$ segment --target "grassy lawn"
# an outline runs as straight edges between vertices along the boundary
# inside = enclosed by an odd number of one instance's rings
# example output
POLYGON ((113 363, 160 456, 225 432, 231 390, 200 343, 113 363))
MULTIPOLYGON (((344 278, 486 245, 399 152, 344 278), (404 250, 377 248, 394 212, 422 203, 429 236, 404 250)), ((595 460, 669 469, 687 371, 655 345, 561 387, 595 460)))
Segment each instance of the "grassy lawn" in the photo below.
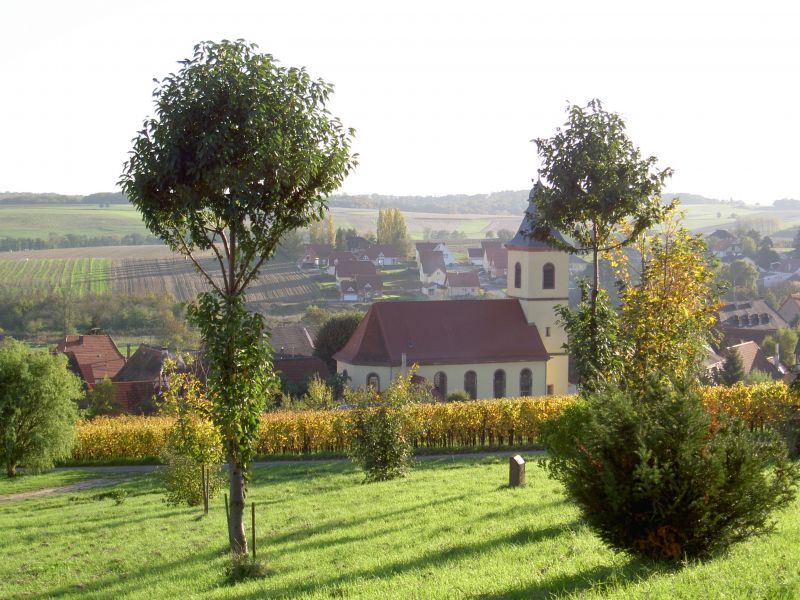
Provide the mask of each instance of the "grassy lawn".
POLYGON ((141 216, 132 205, 113 205, 107 208, 89 204, 73 205, 55 205, 13 205, 0 207, 0 237, 29 238, 48 238, 49 233, 86 235, 92 237, 110 234, 124 235, 131 233, 150 234, 142 222, 141 216))
POLYGON ((675 568, 639 561, 611 552, 579 521, 577 511, 563 500, 559 485, 547 479, 536 458, 529 461, 527 487, 507 489, 507 460, 488 457, 424 461, 404 480, 362 486, 360 473, 349 463, 279 464, 255 470, 249 500, 258 504, 258 555, 269 564, 269 577, 231 585, 222 573, 227 563, 222 500, 216 500, 207 519, 196 509, 165 506, 152 475, 137 475, 115 486, 48 497, 0 503, 0 546, 5 560, 0 561, 0 598, 74 597, 79 598, 539 598, 563 597, 608 598, 793 598, 800 594, 800 534, 799 503, 780 515, 776 534, 738 546, 730 554, 708 562, 675 568), (93 499, 99 492, 123 488, 128 498, 120 505, 109 499, 93 499))

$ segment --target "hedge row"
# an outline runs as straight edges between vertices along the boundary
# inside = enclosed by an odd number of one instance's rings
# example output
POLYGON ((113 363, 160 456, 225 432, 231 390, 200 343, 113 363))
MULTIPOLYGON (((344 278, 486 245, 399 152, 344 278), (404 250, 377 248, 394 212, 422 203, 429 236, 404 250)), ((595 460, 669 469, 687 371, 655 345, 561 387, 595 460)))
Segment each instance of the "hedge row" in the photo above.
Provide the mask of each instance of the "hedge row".
MULTIPOLYGON (((476 447, 496 447, 538 443, 540 423, 560 413, 575 396, 547 396, 415 405, 409 408, 412 412, 412 436, 416 447, 441 448, 476 447)), ((345 453, 348 447, 350 432, 350 412, 346 410, 331 411, 279 411, 262 414, 256 453, 267 455, 306 454, 323 452, 345 453)), ((141 459, 158 455, 167 429, 173 421, 167 417, 143 417, 126 416, 101 418, 80 422, 73 458, 79 460, 141 459)), ((730 387, 707 387, 702 390, 703 400, 711 413, 722 410, 741 417, 753 428, 761 428, 768 424, 780 421, 787 405, 798 405, 798 400, 788 394, 785 384, 777 382, 745 386, 740 384, 730 387)))

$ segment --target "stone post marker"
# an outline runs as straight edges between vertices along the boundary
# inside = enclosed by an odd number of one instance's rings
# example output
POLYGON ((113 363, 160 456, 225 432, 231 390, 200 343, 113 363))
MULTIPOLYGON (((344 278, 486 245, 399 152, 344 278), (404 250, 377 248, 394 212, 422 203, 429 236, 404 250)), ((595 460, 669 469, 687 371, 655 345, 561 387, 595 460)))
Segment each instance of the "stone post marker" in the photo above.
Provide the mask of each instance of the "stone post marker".
POLYGON ((520 455, 512 456, 509 461, 509 487, 517 487, 525 484, 525 461, 520 455))

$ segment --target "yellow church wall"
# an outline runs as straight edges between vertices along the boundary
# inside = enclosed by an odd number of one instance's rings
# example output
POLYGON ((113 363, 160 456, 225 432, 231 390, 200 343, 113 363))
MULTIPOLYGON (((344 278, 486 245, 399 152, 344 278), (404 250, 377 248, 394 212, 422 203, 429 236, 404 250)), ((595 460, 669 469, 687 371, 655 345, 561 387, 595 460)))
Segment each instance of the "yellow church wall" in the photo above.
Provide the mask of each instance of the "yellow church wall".
MULTIPOLYGON (((436 372, 444 372, 447 377, 447 394, 464 389, 464 376, 467 371, 475 371, 477 378, 477 398, 493 398, 494 372, 501 368, 506 374, 506 396, 520 396, 520 372, 527 367, 532 371, 532 396, 546 395, 552 359, 550 361, 528 362, 473 363, 441 365, 420 365, 415 373, 433 383, 436 372)), ((391 380, 403 371, 401 367, 374 367, 348 364, 339 362, 336 367, 339 374, 346 370, 351 379, 347 384, 354 388, 366 384, 369 373, 376 373, 380 378, 380 390, 385 390, 391 380)), ((554 393, 566 393, 566 385, 563 392, 559 392, 554 389, 554 393)))

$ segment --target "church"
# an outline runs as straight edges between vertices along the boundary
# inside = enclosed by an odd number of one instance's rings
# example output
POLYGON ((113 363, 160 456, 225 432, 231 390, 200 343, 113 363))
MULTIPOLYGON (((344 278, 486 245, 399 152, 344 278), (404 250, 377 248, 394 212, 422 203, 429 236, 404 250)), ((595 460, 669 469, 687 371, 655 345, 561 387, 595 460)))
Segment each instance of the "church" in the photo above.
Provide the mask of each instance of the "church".
POLYGON ((382 392, 399 373, 405 373, 411 365, 418 365, 416 375, 432 382, 437 397, 444 398, 451 392, 463 390, 473 399, 513 396, 564 394, 568 392, 568 357, 563 347, 567 340, 565 330, 556 322, 555 305, 568 305, 569 270, 567 254, 529 236, 537 216, 531 189, 528 208, 517 233, 506 245, 508 253, 507 298, 490 300, 392 301, 374 303, 342 350, 335 354, 338 373, 347 377, 350 386, 370 385, 382 392))

